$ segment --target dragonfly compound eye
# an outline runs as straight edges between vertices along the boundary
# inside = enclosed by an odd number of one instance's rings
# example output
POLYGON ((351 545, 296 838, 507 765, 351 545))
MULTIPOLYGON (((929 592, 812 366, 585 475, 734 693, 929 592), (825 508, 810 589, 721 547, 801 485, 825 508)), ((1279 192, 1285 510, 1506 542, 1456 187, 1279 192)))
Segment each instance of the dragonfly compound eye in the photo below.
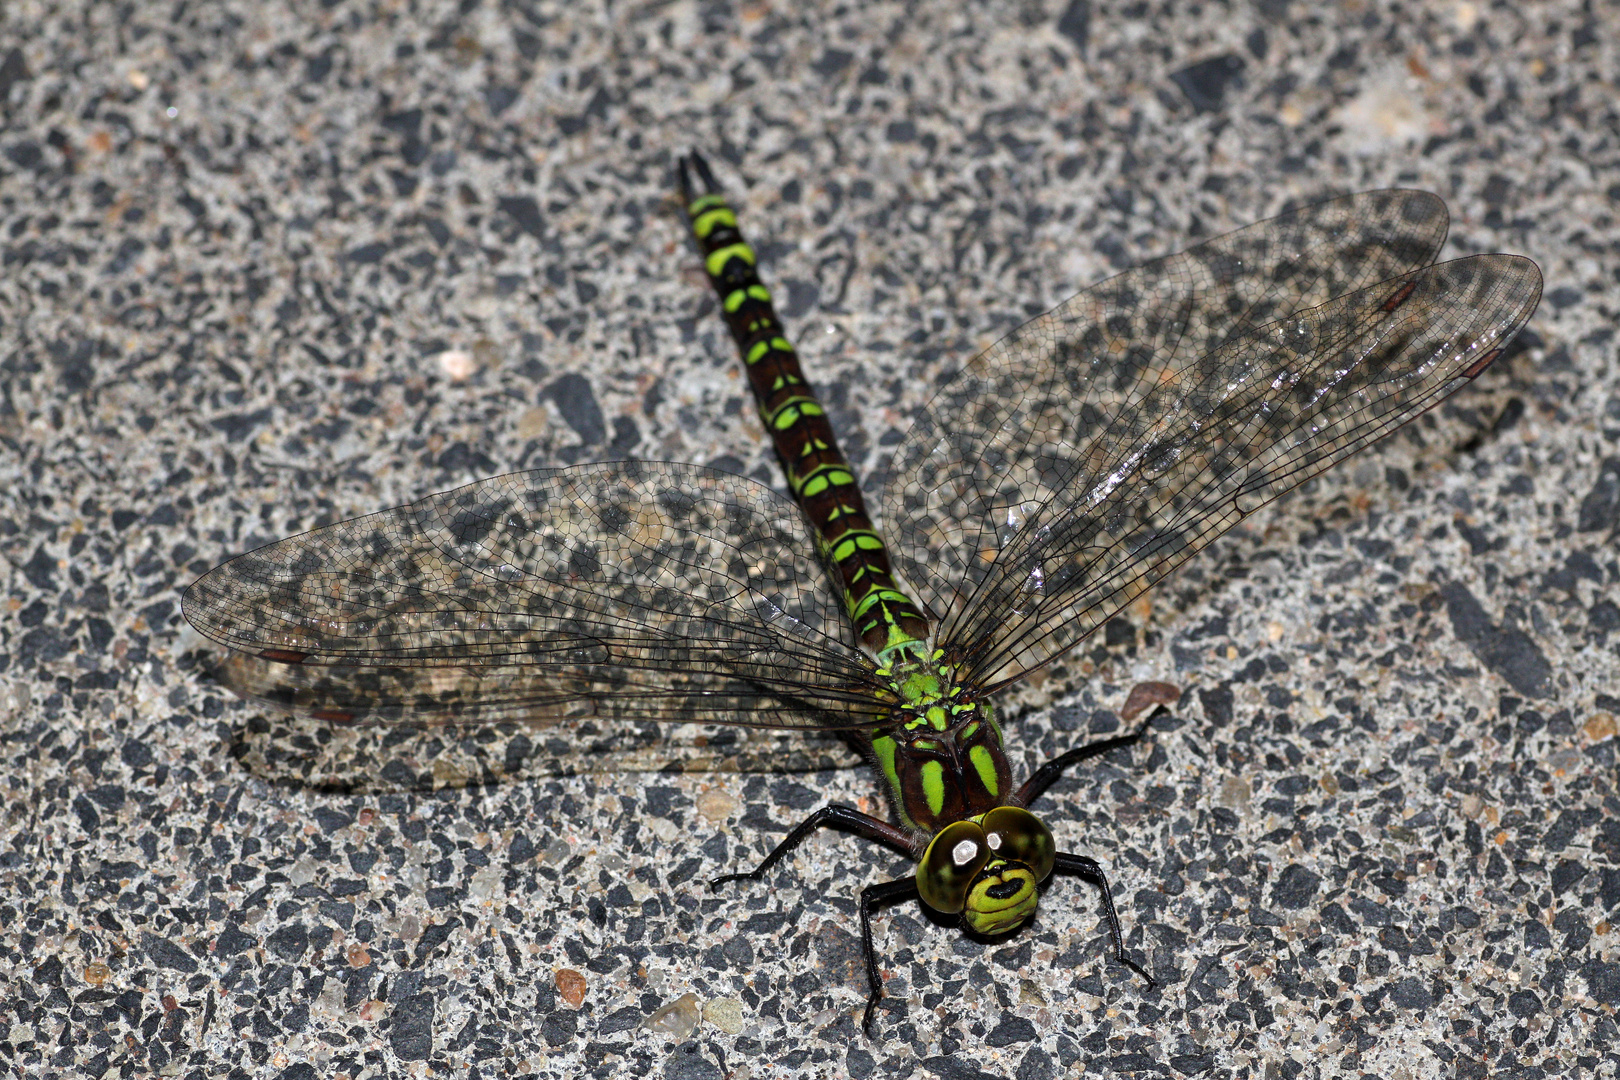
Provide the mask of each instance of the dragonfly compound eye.
POLYGON ((983 816, 982 823, 991 851, 1000 858, 1024 864, 1033 873, 1036 882, 1045 881, 1054 867, 1056 850, 1054 836, 1039 818, 1019 807, 1003 806, 991 810, 983 816))
POLYGON ((984 830, 974 821, 962 820, 949 824, 933 838, 918 865, 916 880, 919 895, 928 906, 946 915, 963 912, 970 884, 992 855, 984 830))

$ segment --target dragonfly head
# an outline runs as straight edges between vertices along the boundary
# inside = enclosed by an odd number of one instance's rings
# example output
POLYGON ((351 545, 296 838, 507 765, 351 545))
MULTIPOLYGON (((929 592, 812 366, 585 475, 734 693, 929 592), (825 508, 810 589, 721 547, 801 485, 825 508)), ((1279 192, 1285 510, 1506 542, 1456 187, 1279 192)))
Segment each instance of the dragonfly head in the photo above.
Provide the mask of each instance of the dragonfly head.
POLYGON ((1036 910, 1039 884, 1052 872, 1057 847, 1050 831, 1036 816, 1019 807, 1001 806, 975 817, 950 823, 933 837, 918 864, 916 879, 919 896, 931 907, 945 914, 961 914, 963 924, 972 932, 991 937, 1009 932, 1028 920, 1036 910))

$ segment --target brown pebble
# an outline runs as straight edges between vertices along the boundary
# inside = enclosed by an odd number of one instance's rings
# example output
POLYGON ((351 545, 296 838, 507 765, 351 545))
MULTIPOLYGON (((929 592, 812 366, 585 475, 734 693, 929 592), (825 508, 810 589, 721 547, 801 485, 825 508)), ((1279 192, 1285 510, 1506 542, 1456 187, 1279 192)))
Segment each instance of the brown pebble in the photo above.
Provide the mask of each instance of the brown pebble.
POLYGON ((555 983, 559 993, 565 1002, 572 1007, 579 1007, 583 1001, 587 986, 586 978, 579 972, 571 969, 558 969, 555 974, 555 983))
POLYGON ((1182 694, 1180 688, 1170 683, 1153 681, 1136 684, 1129 693, 1120 714, 1122 721, 1128 724, 1138 715, 1150 707, 1174 704, 1182 694))

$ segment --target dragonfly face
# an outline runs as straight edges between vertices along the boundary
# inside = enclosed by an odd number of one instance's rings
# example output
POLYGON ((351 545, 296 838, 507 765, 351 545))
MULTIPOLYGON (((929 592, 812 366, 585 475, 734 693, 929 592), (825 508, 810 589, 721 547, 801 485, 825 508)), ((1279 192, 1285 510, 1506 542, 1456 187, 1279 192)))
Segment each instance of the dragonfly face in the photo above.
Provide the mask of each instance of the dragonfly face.
POLYGON ((960 914, 964 926, 973 932, 990 937, 1010 932, 1027 921, 1036 911, 1039 885, 1049 876, 1055 864, 1056 846, 1052 833, 1036 816, 1016 806, 1000 806, 980 815, 948 825, 935 835, 918 864, 916 878, 918 893, 927 905, 945 914, 960 914))

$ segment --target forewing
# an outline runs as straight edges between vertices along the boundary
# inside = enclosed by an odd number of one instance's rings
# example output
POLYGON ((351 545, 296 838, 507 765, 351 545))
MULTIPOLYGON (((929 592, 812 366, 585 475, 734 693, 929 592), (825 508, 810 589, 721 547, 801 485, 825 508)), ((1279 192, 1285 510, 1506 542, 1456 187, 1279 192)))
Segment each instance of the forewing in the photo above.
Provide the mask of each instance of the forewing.
MULTIPOLYGON (((1424 268, 1299 311, 1279 299, 1270 306, 1290 313, 1257 326, 1245 314, 1262 306, 1244 302, 1241 333, 1223 332, 1205 317, 1181 320, 1173 333, 1162 332, 1158 318, 1137 316, 1138 329, 1149 330, 1145 352, 1140 333, 1110 340, 1097 329, 1109 320, 1075 319, 1076 305, 1126 307, 1119 285, 1106 283, 1010 336, 958 376, 940 397, 995 409, 994 394, 1021 384, 994 435, 977 440, 953 437, 938 405, 928 415, 933 428, 902 449, 932 448, 904 490, 899 513, 903 571, 913 580, 923 561, 954 561, 957 587, 925 593, 940 620, 940 640, 963 652, 972 678, 990 690, 1061 654, 1242 517, 1398 427, 1478 373, 1533 312, 1540 295, 1540 273, 1530 260, 1494 254, 1424 268)), ((1336 284, 1295 291, 1313 298, 1336 284)), ((1213 312, 1213 299, 1189 307, 1213 312)))
POLYGON ((824 729, 858 726, 879 708, 868 662, 842 640, 847 633, 803 514, 785 498, 747 478, 691 465, 619 461, 505 475, 280 541, 227 562, 191 585, 182 608, 198 631, 240 653, 219 674, 231 689, 281 708, 331 721, 483 724, 506 721, 577 726, 588 721, 682 721, 824 729))
POLYGON ((1013 678, 1065 651, 1127 603, 1250 513, 1421 414, 1483 370, 1532 313, 1542 290, 1539 270, 1529 259, 1487 254, 1434 266, 1350 294, 1264 327, 1207 354, 1177 383, 1166 383, 1148 394, 1120 431, 1120 444, 1099 446, 1098 466, 1069 488, 1073 501, 1052 501, 1004 545, 973 599, 947 626, 948 640, 970 643, 973 675, 989 686, 1013 678))
POLYGON ((1050 514, 1071 505, 1124 454, 1150 400, 1171 408, 1160 387, 1183 386, 1193 393, 1197 364, 1230 341, 1243 338, 1256 328, 1432 262, 1447 233, 1444 203, 1428 192, 1392 190, 1357 194, 1317 204, 1223 235, 1103 281, 1008 335, 956 374, 918 414, 895 454, 877 473, 881 525, 895 542, 895 564, 918 600, 944 621, 957 616, 995 566, 998 553, 1036 512, 1050 514))
MULTIPOLYGON (((260 778, 349 793, 424 790, 582 773, 663 772, 802 772, 858 765, 862 759, 836 731, 625 721, 602 723, 587 720, 561 727, 513 722, 471 726, 350 724, 340 725, 278 711, 232 726, 229 752, 260 778)), ((234 651, 226 657, 227 668, 253 659, 234 651)))

